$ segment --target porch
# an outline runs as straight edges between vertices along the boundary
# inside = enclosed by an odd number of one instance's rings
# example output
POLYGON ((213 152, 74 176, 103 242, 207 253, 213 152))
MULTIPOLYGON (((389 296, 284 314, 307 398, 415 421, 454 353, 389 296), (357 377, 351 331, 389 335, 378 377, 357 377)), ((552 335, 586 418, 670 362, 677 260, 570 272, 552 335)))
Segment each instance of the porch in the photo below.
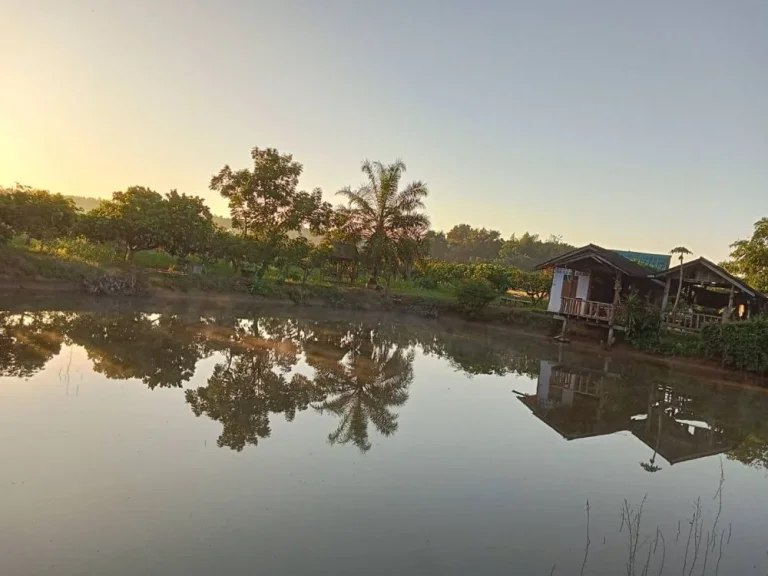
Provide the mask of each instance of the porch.
POLYGON ((599 322, 610 323, 614 317, 614 305, 610 303, 586 300, 579 298, 568 297, 562 296, 559 312, 561 315, 599 322))
POLYGON ((668 329, 692 332, 699 332, 708 324, 723 322, 723 318, 719 315, 691 312, 679 312, 675 313, 669 312, 662 312, 662 326, 668 329))

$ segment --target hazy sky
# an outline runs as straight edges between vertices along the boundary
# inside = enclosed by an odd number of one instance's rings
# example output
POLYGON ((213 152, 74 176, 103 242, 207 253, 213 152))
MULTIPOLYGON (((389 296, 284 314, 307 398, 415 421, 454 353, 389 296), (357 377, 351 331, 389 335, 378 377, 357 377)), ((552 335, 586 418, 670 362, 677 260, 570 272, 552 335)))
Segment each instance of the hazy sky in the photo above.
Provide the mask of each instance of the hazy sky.
POLYGON ((435 228, 447 229, 459 222, 499 229, 505 235, 526 231, 561 234, 567 242, 663 252, 678 244, 715 259, 725 258, 730 241, 750 235, 753 222, 768 213, 768 3, 764 0, 606 1, 290 0, 0 0, 0 185, 20 182, 68 194, 103 196, 136 183, 164 192, 172 188, 206 197, 215 212, 226 214, 226 203, 207 189, 210 177, 225 164, 246 168, 252 146, 272 146, 291 153, 304 164, 303 188, 322 187, 330 201, 339 187, 360 182, 359 164, 364 158, 407 161, 409 178, 426 180, 431 191, 427 206, 435 228))

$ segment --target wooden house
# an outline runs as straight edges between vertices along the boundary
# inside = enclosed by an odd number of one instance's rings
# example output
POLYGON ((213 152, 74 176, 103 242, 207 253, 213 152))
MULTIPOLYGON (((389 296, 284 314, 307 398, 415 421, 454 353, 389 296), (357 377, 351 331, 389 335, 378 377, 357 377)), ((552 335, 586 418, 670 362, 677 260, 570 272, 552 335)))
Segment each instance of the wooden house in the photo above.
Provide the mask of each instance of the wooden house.
POLYGON ((542 263, 536 268, 554 270, 548 310, 563 318, 564 334, 568 318, 603 325, 609 328, 608 342, 613 341, 613 330, 623 328, 617 320, 617 313, 621 297, 634 293, 660 306, 663 283, 654 278, 655 269, 635 262, 617 253, 593 244, 589 244, 542 263))
POLYGON ((672 313, 671 309, 676 298, 680 281, 681 265, 677 266, 656 274, 655 278, 664 284, 662 300, 660 305, 665 326, 688 331, 698 331, 709 323, 745 320, 764 311, 768 303, 768 297, 706 258, 701 257, 682 265, 683 279, 680 291, 681 301, 672 313))

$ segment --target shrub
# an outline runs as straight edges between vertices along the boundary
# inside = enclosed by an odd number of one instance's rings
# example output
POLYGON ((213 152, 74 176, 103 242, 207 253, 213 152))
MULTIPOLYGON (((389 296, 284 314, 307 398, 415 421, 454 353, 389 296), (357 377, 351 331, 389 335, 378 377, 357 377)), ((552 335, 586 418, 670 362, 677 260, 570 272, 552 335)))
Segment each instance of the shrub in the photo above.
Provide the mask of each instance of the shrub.
POLYGON ((481 263, 480 264, 470 265, 469 271, 472 278, 481 279, 485 280, 490 283, 497 292, 502 293, 511 287, 512 283, 511 276, 511 269, 497 264, 481 263))
POLYGON ((266 281, 261 278, 255 277, 249 287, 250 294, 257 296, 269 296, 274 294, 274 290, 272 286, 266 281))
POLYGON ((723 366, 749 371, 763 373, 768 369, 768 320, 761 318, 745 322, 715 323, 705 326, 701 334, 701 347, 703 355, 721 362, 723 366))
POLYGON ((435 277, 430 275, 421 276, 416 279, 414 283, 420 288, 431 290, 437 289, 438 285, 438 281, 435 277))
POLYGON ((13 232, 10 226, 0 221, 0 245, 3 245, 9 242, 13 236, 13 232))
POLYGON ((457 287, 456 295, 459 304, 464 311, 471 315, 475 315, 490 304, 498 295, 492 284, 487 280, 479 278, 462 281, 457 287))
POLYGON ((71 260, 102 264, 107 264, 115 262, 118 259, 116 247, 113 243, 105 243, 91 242, 82 237, 75 237, 73 238, 59 238, 45 243, 39 246, 40 251, 51 254, 66 260, 71 260))

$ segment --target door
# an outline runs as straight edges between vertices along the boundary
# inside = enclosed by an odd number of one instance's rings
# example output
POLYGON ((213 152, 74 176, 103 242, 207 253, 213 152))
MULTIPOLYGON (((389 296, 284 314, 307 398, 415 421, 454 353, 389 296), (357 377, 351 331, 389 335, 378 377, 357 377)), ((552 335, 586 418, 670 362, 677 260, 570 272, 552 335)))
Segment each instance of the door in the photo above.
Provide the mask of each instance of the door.
POLYGON ((563 298, 576 298, 578 283, 578 279, 575 275, 564 278, 562 290, 561 294, 563 298))
POLYGON ((578 283, 578 279, 574 274, 564 277, 561 293, 561 313, 566 314, 576 314, 576 305, 575 301, 565 299, 575 299, 576 297, 578 283))

